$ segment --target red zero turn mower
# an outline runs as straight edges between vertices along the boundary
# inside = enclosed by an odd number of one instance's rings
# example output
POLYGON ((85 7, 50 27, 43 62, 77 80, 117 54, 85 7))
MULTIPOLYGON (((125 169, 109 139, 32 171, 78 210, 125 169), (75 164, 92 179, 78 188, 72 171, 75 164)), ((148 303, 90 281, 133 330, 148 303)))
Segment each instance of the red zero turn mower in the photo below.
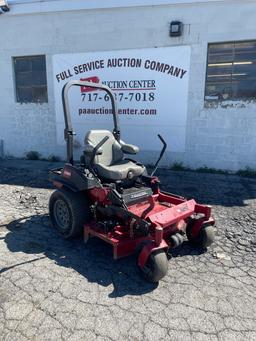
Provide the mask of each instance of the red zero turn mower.
POLYGON ((65 139, 67 143, 67 162, 63 168, 50 170, 50 179, 57 189, 50 197, 49 205, 50 217, 52 224, 64 238, 75 237, 83 233, 85 242, 87 242, 90 236, 96 236, 113 246, 113 254, 115 259, 133 254, 139 250, 138 264, 146 279, 155 283, 165 276, 168 268, 167 253, 169 248, 175 248, 183 242, 183 235, 187 235, 188 240, 199 247, 208 247, 214 240, 214 220, 211 216, 211 206, 197 204, 194 200, 187 200, 182 197, 159 190, 159 180, 154 174, 166 148, 166 144, 163 138, 158 135, 163 144, 163 148, 150 176, 142 164, 129 158, 124 158, 124 154, 135 154, 140 150, 136 146, 123 142, 120 137, 119 122, 115 100, 110 88, 101 84, 79 81, 70 81, 63 88, 62 96, 65 121, 65 139), (84 152, 78 165, 73 162, 73 131, 68 102, 68 91, 73 86, 86 87, 106 91, 111 100, 114 123, 113 133, 107 130, 91 130, 86 133, 84 152))

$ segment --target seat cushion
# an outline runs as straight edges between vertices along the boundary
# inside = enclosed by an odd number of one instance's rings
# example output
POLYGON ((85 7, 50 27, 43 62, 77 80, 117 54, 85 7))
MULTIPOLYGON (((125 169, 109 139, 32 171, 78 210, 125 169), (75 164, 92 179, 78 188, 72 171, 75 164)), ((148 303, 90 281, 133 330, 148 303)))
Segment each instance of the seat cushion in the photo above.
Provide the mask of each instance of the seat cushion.
POLYGON ((116 140, 111 132, 107 130, 91 130, 86 134, 85 141, 86 151, 88 150, 88 146, 92 148, 93 149, 99 142, 103 140, 104 137, 108 137, 108 140, 103 144, 101 148, 102 152, 100 155, 96 155, 95 157, 94 164, 101 164, 109 166, 118 162, 123 159, 123 153, 121 147, 121 146, 117 140, 116 140))
POLYGON ((139 176, 144 172, 145 168, 143 165, 138 165, 135 163, 131 161, 127 160, 122 160, 117 163, 113 165, 109 166, 108 166, 101 164, 96 164, 95 167, 100 177, 111 180, 122 180, 127 179, 129 174, 129 178, 133 178, 139 176))

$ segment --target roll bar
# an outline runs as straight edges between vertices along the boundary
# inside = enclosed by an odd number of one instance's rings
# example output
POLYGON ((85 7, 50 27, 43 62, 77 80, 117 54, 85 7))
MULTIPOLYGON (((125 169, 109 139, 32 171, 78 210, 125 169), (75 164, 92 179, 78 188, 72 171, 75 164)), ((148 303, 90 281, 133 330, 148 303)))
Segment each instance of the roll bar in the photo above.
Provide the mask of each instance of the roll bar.
POLYGON ((67 162, 73 164, 73 137, 75 134, 73 130, 71 118, 70 111, 68 96, 69 89, 73 86, 87 87, 92 88, 99 89, 105 91, 110 97, 112 108, 112 112, 113 116, 114 124, 113 134, 117 141, 120 141, 120 130, 119 121, 116 104, 113 92, 109 87, 102 84, 76 80, 68 81, 64 86, 62 90, 62 99, 64 115, 65 122, 64 137, 67 143, 67 162))

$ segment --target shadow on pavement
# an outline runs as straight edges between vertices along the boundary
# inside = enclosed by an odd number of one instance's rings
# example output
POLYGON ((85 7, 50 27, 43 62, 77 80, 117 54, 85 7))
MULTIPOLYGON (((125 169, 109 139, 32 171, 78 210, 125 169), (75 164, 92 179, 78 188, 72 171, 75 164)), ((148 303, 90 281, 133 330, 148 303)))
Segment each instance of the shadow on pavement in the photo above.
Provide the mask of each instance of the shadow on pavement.
POLYGON ((189 242, 185 240, 179 247, 172 249, 169 250, 169 255, 174 258, 177 257, 183 257, 189 255, 198 255, 196 256, 203 254, 207 252, 207 249, 205 248, 196 248, 192 246, 189 242))
MULTIPOLYGON (((14 221, 5 227, 9 230, 5 238, 5 242, 8 248, 12 252, 22 252, 28 254, 33 254, 37 257, 33 260, 26 261, 29 263, 46 257, 56 262, 57 265, 68 268, 72 268, 83 276, 90 282, 95 283, 107 287, 112 284, 114 288, 113 292, 108 296, 113 298, 128 295, 142 295, 155 289, 158 285, 146 282, 140 275, 136 262, 136 256, 132 256, 115 261, 112 257, 112 248, 97 238, 91 238, 86 245, 82 239, 70 240, 64 240, 50 225, 48 215, 42 215, 40 216, 32 216, 14 221)), ((1 272, 7 271, 11 268, 17 267, 27 262, 21 262, 8 268, 3 268, 1 272)))
POLYGON ((240 206, 247 206, 246 200, 251 200, 256 198, 256 179, 250 178, 245 178, 234 175, 213 174, 190 172, 173 172, 160 169, 157 174, 161 180, 162 184, 162 188, 166 191, 180 195, 189 199, 193 198, 199 203, 229 207, 240 206))
POLYGON ((7 168, 0 168, 0 184, 8 185, 21 186, 35 188, 52 188, 52 186, 48 179, 48 171, 42 170, 32 171, 21 169, 23 170, 18 170, 14 168, 10 168, 6 169, 7 168))
MULTIPOLYGON (((247 206, 245 200, 256 199, 256 179, 239 177, 231 175, 213 174, 190 172, 171 171, 167 169, 159 169, 156 174, 161 181, 161 186, 162 190, 183 196, 189 199, 193 198, 199 203, 205 203, 211 205, 219 205, 228 207, 239 206, 247 206)), ((64 163, 51 163, 44 161, 10 160, 12 161, 0 161, 0 184, 4 184, 37 188, 52 188, 52 184, 48 181, 49 175, 49 170, 55 168, 61 167, 64 163)))
POLYGON ((59 168, 63 166, 64 162, 52 162, 42 161, 38 160, 34 161, 15 159, 10 160, 0 160, 0 184, 20 186, 35 188, 53 188, 49 180, 49 170, 55 168, 59 168))

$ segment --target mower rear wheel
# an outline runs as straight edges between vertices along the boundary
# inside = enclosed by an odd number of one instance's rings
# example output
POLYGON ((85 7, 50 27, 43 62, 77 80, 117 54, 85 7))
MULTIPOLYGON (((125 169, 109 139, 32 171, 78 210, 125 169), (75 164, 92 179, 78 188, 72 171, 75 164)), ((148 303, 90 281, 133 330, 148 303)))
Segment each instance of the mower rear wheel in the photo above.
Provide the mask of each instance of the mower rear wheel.
POLYGON ((168 263, 167 256, 165 252, 161 250, 162 251, 157 251, 151 254, 148 259, 144 267, 142 268, 141 269, 144 277, 147 281, 155 283, 162 279, 166 274, 168 270, 168 263))
POLYGON ((57 229, 62 236, 67 239, 76 237, 82 234, 83 228, 83 224, 87 223, 91 219, 91 215, 90 208, 85 196, 81 193, 75 193, 69 190, 64 189, 54 191, 52 194, 49 201, 49 209, 50 219, 53 227, 57 229))
POLYGON ((193 236, 192 233, 193 224, 188 224, 186 231, 186 234, 189 241, 194 245, 198 247, 206 248, 212 244, 214 240, 215 236, 214 226, 213 228, 213 226, 209 224, 205 225, 202 226, 197 236, 193 236))

